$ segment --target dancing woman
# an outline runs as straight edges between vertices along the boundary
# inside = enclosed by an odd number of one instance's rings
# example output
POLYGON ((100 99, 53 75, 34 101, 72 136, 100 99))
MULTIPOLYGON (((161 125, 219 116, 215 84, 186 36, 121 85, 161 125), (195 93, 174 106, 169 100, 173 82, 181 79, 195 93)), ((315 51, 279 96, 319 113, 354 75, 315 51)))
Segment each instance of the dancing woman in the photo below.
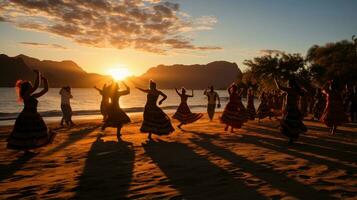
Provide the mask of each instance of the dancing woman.
POLYGON ((74 97, 72 96, 71 92, 71 88, 68 86, 64 87, 62 87, 59 93, 61 96, 61 109, 63 114, 60 125, 63 126, 63 123, 67 123, 65 124, 70 127, 74 125, 73 121, 72 120, 72 109, 70 103, 70 99, 74 97))
POLYGON ((103 121, 105 121, 108 115, 108 110, 110 106, 110 96, 109 98, 110 88, 111 88, 110 85, 108 87, 105 83, 102 88, 103 89, 100 89, 95 86, 94 85, 94 89, 95 89, 99 92, 102 97, 101 103, 100 105, 100 109, 101 113, 103 116, 103 121))
POLYGON ((164 97, 158 103, 160 106, 167 97, 165 94, 156 88, 156 83, 152 81, 150 81, 150 89, 148 89, 136 88, 143 92, 147 93, 147 101, 145 107, 142 126, 141 125, 140 131, 143 133, 149 133, 148 138, 148 139, 152 140, 152 134, 161 135, 167 135, 174 131, 174 129, 171 124, 170 118, 162 111, 162 109, 157 106, 157 101, 159 97, 160 96, 164 97))
POLYGON ((320 119, 324 111, 324 109, 326 105, 326 101, 323 94, 321 89, 319 88, 317 88, 315 93, 314 100, 315 102, 313 108, 313 117, 318 120, 320 119))
POLYGON ((46 78, 42 76, 39 71, 35 70, 36 76, 37 76, 34 85, 29 81, 17 80, 16 87, 19 99, 24 105, 23 109, 17 118, 12 132, 7 140, 7 148, 11 149, 22 150, 26 153, 31 153, 30 150, 40 147, 44 146, 52 142, 55 136, 55 132, 50 132, 41 116, 37 111, 38 100, 36 99, 42 96, 48 92, 48 82, 46 78), (42 80, 43 82, 43 89, 39 92, 35 93, 39 86, 42 80))
POLYGON ((221 117, 221 122, 225 124, 226 124, 225 130, 226 132, 230 126, 232 134, 234 132, 234 128, 241 128, 244 123, 248 121, 249 117, 249 115, 241 100, 241 96, 243 92, 243 88, 239 93, 237 85, 233 84, 228 88, 229 97, 229 101, 226 106, 221 117))
POLYGON ((322 115, 321 119, 322 123, 323 121, 330 129, 331 136, 335 134, 338 126, 344 123, 348 123, 348 118, 345 112, 344 113, 344 108, 342 96, 339 90, 338 89, 338 84, 336 80, 332 80, 334 81, 329 81, 327 85, 323 87, 323 91, 322 89, 323 94, 325 94, 326 98, 326 106, 322 115))
POLYGON ((182 125, 192 123, 200 119, 203 115, 204 114, 198 113, 192 113, 187 103, 187 99, 194 96, 193 89, 192 91, 192 95, 187 95, 186 93, 186 89, 184 88, 181 89, 181 94, 175 87, 176 92, 180 97, 181 98, 181 102, 176 112, 173 116, 173 118, 178 120, 180 123, 177 128, 181 128, 182 125))
POLYGON ((260 122, 260 120, 265 118, 266 117, 271 117, 273 114, 268 105, 268 99, 267 94, 263 91, 260 97, 260 102, 257 112, 258 121, 260 122))
POLYGON ((281 133, 289 138, 289 144, 291 144, 296 140, 297 140, 301 132, 302 133, 307 131, 307 130, 306 126, 302 123, 303 116, 298 107, 299 98, 304 94, 304 90, 299 86, 295 79, 290 79, 289 82, 289 87, 284 87, 279 84, 276 79, 274 79, 277 87, 281 90, 285 92, 287 95, 286 103, 283 115, 281 122, 281 133))
POLYGON ((252 88, 248 89, 247 96, 247 110, 249 115, 249 119, 252 120, 254 120, 256 115, 256 110, 254 104, 254 94, 252 89, 250 89, 252 88))
POLYGON ((108 114, 106 119, 102 127, 102 130, 105 130, 106 127, 112 127, 117 128, 117 135, 118 141, 121 140, 121 129, 123 125, 131 122, 130 118, 127 115, 120 107, 119 102, 119 98, 122 96, 129 95, 130 93, 130 88, 124 83, 126 82, 122 82, 126 89, 119 92, 119 88, 118 83, 113 83, 111 87, 110 86, 110 91, 109 95, 111 100, 111 103, 108 109, 108 114))

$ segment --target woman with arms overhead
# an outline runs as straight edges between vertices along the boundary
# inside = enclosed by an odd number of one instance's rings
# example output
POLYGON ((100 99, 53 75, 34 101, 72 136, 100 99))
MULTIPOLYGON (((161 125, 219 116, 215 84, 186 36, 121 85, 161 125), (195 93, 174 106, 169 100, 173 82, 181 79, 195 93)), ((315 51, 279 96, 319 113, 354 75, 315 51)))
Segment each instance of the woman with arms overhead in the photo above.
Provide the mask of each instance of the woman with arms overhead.
POLYGON ((12 132, 9 137, 7 146, 9 149, 13 149, 22 150, 26 153, 31 153, 30 150, 40 147, 44 146, 52 142, 55 136, 55 133, 50 131, 47 127, 44 121, 41 116, 37 111, 38 100, 37 99, 42 96, 48 92, 48 82, 46 78, 42 76, 39 71, 35 70, 36 75, 36 79, 34 85, 29 81, 23 80, 17 81, 16 85, 19 101, 23 102, 24 106, 22 111, 17 118, 12 132), (43 82, 43 89, 39 92, 35 92, 38 88, 42 80, 43 82))
POLYGON ((181 102, 176 112, 173 116, 173 118, 178 120, 180 123, 177 128, 181 128, 182 125, 192 123, 200 119, 203 115, 200 113, 192 113, 187 103, 187 99, 194 96, 193 91, 192 89, 192 95, 187 95, 186 93, 186 89, 184 88, 181 89, 181 93, 175 88, 177 94, 180 96, 181 102))

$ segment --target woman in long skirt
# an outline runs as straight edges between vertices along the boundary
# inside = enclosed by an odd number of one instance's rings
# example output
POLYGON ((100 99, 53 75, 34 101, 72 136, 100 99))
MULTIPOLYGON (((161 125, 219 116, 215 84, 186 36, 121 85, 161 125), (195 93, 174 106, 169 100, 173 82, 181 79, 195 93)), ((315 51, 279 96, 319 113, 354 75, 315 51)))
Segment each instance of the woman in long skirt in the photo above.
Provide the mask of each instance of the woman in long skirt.
POLYGON ((117 83, 116 83, 111 86, 110 95, 111 103, 108 109, 108 115, 102 127, 102 130, 105 130, 106 127, 112 127, 117 128, 117 135, 118 141, 120 140, 121 136, 121 130, 122 126, 126 124, 131 122, 130 118, 127 115, 120 107, 119 102, 119 98, 122 96, 131 94, 130 93, 130 88, 124 83, 126 82, 122 82, 126 89, 121 91, 119 91, 119 87, 117 83))
POLYGON ((111 85, 104 84, 102 88, 103 89, 100 89, 95 86, 94 88, 99 92, 102 97, 101 103, 100 106, 100 111, 103 117, 103 121, 105 121, 108 116, 108 113, 110 105, 110 95, 111 85))
POLYGON ((344 113, 344 108, 342 96, 339 90, 338 89, 338 84, 336 80, 332 80, 334 81, 329 81, 329 83, 323 88, 322 92, 325 94, 326 98, 326 106, 322 115, 321 120, 323 122, 330 128, 330 131, 331 135, 335 135, 337 127, 343 124, 348 122, 348 118, 345 112, 344 113))
POLYGON ((145 107, 142 126, 141 125, 140 131, 144 133, 149 133, 148 138, 148 139, 152 140, 152 134, 161 135, 167 135, 174 131, 174 129, 172 126, 170 119, 162 110, 162 109, 157 106, 157 101, 159 97, 160 96, 164 97, 158 103, 160 106, 167 97, 165 94, 156 88, 156 83, 152 81, 150 81, 150 89, 146 89, 136 88, 143 92, 147 93, 147 101, 145 107))
POLYGON ((315 104, 314 102, 313 111, 313 115, 315 119, 319 120, 321 117, 324 111, 326 105, 326 101, 324 96, 320 88, 317 88, 316 91, 314 98, 315 104))
POLYGON ((260 97, 260 102, 257 112, 257 116, 256 116, 258 119, 260 123, 260 120, 265 118, 267 117, 271 117, 273 114, 271 110, 268 105, 268 98, 265 92, 263 91, 260 97))
POLYGON ((194 96, 193 91, 192 89, 192 95, 187 95, 186 93, 186 89, 184 88, 181 89, 181 93, 175 88, 176 91, 179 96, 180 96, 181 102, 176 112, 173 116, 173 118, 178 120, 180 123, 177 128, 181 128, 182 125, 192 123, 200 119, 203 115, 204 114, 198 113, 192 113, 187 103, 187 99, 194 96))
POLYGON ((24 103, 24 107, 22 111, 17 118, 12 132, 7 140, 7 148, 11 149, 22 150, 26 153, 31 153, 30 150, 44 146, 52 142, 55 136, 55 132, 50 132, 41 116, 37 111, 38 100, 36 99, 47 93, 48 89, 48 82, 46 78, 42 76, 39 71, 35 70, 37 76, 34 85, 29 81, 18 80, 16 84, 16 88, 18 93, 19 100, 24 103), (39 92, 35 93, 39 86, 42 80, 43 82, 43 89, 39 92))
POLYGON ((283 115, 281 122, 281 133, 289 138, 289 144, 291 144, 296 140, 297 140, 301 132, 302 133, 307 131, 307 130, 306 126, 302 123, 303 116, 299 109, 298 110, 298 105, 299 99, 304 93, 303 89, 300 87, 294 79, 290 79, 289 82, 289 87, 284 87, 279 84, 275 78, 275 82, 278 88, 286 93, 287 95, 286 103, 283 115))
POLYGON ((241 128, 244 123, 248 121, 249 117, 249 115, 241 100, 241 96, 243 92, 243 88, 239 93, 238 91, 238 87, 234 84, 228 88, 229 97, 229 101, 225 108, 221 117, 221 122, 225 124, 226 124, 225 130, 226 132, 230 126, 232 134, 234 132, 234 128, 241 128))
POLYGON ((249 118, 250 120, 254 120, 256 116, 256 110, 254 104, 254 94, 252 89, 248 89, 247 96, 247 112, 248 110, 249 118))

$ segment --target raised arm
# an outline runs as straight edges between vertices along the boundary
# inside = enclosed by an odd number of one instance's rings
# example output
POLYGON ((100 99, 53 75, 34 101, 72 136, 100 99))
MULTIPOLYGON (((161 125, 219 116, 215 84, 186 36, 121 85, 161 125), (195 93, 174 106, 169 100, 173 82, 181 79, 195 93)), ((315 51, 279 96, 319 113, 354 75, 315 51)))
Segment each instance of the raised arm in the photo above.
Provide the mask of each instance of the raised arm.
POLYGON ((119 95, 126 95, 130 94, 130 89, 124 81, 122 81, 122 84, 127 88, 123 91, 118 92, 121 94, 119 95))
POLYGON ((37 90, 40 84, 40 80, 41 76, 40 72, 38 70, 34 70, 34 71, 36 74, 36 78, 34 84, 32 88, 33 89, 28 92, 31 94, 37 90))
POLYGON ((242 87, 239 93, 239 97, 240 96, 243 94, 244 90, 242 87))
POLYGON ((135 88, 143 92, 148 93, 150 91, 148 89, 144 89, 137 87, 135 88))
POLYGON ((159 101, 159 105, 160 105, 167 99, 167 95, 160 91, 159 90, 159 94, 164 97, 159 101))
POLYGON ((103 94, 103 90, 100 89, 95 86, 94 85, 94 89, 95 89, 102 95, 103 94))
POLYGON ((47 93, 49 88, 48 83, 48 82, 47 78, 46 78, 42 76, 41 75, 41 79, 43 80, 44 88, 39 92, 31 95, 34 96, 32 97, 38 98, 42 96, 46 93, 47 93))
POLYGON ((179 89, 175 88, 176 93, 181 97, 183 95, 177 90, 179 89))

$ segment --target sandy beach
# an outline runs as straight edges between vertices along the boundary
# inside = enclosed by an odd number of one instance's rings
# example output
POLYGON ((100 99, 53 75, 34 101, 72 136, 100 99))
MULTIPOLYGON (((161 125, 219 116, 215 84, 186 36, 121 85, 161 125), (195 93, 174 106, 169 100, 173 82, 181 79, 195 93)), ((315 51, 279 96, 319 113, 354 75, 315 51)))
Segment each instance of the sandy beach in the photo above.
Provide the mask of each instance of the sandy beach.
MULTIPOLYGON (((169 136, 154 137, 154 141, 147 141, 147 135, 139 132, 142 118, 140 114, 132 117, 133 123, 124 127, 122 141, 117 141, 114 129, 109 128, 104 132, 100 131, 101 120, 89 120, 77 122, 77 126, 71 129, 57 128, 55 124, 48 125, 59 133, 52 144, 40 149, 40 153, 35 156, 24 156, 21 152, 6 150, 6 139, 12 127, 0 127, 0 199, 225 199, 357 199, 357 124, 350 124, 340 127, 336 136, 330 136, 326 127, 318 121, 304 121, 309 129, 294 146, 288 146, 285 138, 279 133, 279 122, 275 120, 250 121, 234 133, 224 132, 224 125, 220 124, 216 114, 216 120, 209 122, 207 116, 192 124, 183 127, 183 131, 178 129, 169 136)), ((173 120, 175 127, 178 122, 173 120)))

